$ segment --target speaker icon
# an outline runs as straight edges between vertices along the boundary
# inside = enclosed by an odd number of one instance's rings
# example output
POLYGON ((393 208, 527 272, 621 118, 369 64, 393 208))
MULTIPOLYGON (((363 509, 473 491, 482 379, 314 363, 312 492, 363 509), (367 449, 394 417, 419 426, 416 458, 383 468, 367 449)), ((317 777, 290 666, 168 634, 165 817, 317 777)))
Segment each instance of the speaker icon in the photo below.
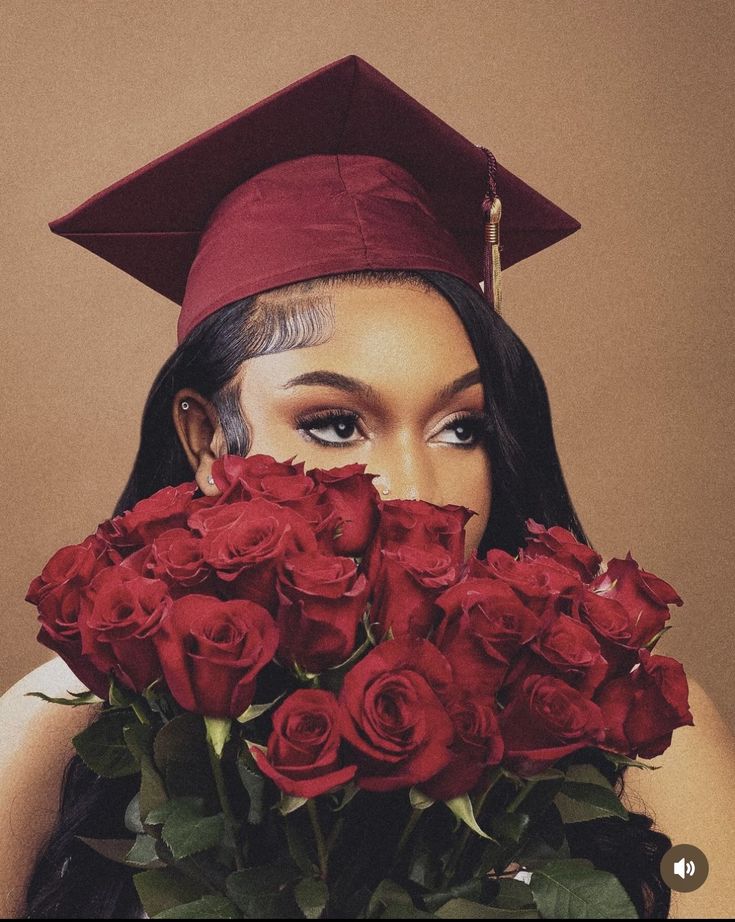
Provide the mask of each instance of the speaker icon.
POLYGON ((702 850, 690 844, 682 843, 671 847, 662 857, 660 863, 660 871, 663 879, 667 886, 678 892, 690 892, 702 886, 708 877, 709 863, 702 850))
POLYGON ((678 861, 673 863, 673 873, 685 880, 688 877, 693 877, 696 872, 696 867, 694 861, 682 858, 678 861))

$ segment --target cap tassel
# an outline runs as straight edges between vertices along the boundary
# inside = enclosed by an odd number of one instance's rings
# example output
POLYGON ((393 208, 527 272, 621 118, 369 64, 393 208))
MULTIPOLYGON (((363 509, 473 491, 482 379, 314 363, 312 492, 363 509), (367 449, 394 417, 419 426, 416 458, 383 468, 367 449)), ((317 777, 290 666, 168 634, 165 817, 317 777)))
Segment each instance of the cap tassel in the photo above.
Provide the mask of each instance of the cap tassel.
POLYGON ((485 152, 488 163, 487 190, 482 203, 484 223, 483 281, 485 297, 490 307, 500 314, 502 299, 499 226, 501 217, 501 201, 497 194, 497 189, 495 177, 497 165, 494 155, 486 148, 480 147, 485 152))

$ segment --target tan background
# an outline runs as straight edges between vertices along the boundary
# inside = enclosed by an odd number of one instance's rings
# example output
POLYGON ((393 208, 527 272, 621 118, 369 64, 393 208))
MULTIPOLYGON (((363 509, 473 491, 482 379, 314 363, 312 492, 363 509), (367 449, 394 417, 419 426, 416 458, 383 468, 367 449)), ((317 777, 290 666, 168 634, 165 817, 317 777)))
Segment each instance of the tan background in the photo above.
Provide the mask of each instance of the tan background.
POLYGON ((642 566, 674 584, 685 600, 659 650, 681 658, 732 721, 731 683, 733 432, 732 404, 733 44, 735 5, 730 2, 558 2, 168 2, 3 1, 2 155, 3 377, 2 418, 4 493, 0 691, 51 654, 35 642, 34 609, 23 600, 28 584, 58 546, 77 542, 110 514, 133 463, 144 400, 156 372, 175 345, 174 305, 91 254, 49 233, 46 223, 127 173, 322 65, 350 53, 358 54, 581 221, 582 231, 505 273, 505 315, 536 356, 549 388, 560 455, 574 501, 592 541, 607 558, 631 551, 642 566))

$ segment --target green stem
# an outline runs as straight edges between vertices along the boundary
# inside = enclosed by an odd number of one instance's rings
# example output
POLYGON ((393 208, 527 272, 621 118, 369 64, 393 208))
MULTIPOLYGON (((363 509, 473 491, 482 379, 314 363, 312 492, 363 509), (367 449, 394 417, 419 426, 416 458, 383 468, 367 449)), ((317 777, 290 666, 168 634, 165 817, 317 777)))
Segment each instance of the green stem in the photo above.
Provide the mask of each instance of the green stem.
POLYGON ((508 813, 514 812, 530 793, 538 783, 538 781, 529 781, 522 787, 516 796, 506 809, 508 813))
MULTIPOLYGON (((471 831, 469 827, 465 826, 458 845, 451 857, 444 874, 444 886, 449 885, 467 845, 471 831)), ((479 822, 481 812, 487 797, 496 784, 504 774, 502 768, 498 767, 490 774, 487 786, 479 796, 476 795, 476 800, 473 804, 473 811, 476 818, 479 822)))
POLYGON ((422 809, 414 808, 411 813, 407 822, 395 851, 394 862, 394 866, 401 853, 411 836, 424 811, 422 809))
POLYGON ((316 842, 320 871, 321 880, 327 881, 327 870, 328 854, 322 830, 319 822, 316 804, 313 798, 307 799, 307 809, 310 819, 316 842))
POLYGON ((139 720, 141 724, 150 725, 150 721, 141 703, 137 701, 133 701, 131 705, 132 709, 139 720))
POLYGON ((341 814, 333 825, 328 837, 326 845, 327 855, 331 854, 331 852, 335 845, 341 831, 344 821, 344 816, 341 814))
POLYGON ((240 850, 239 839, 239 825, 231 807, 221 763, 209 739, 207 745, 211 765, 220 803, 227 823, 235 843, 235 861, 237 870, 242 870, 244 866, 240 850))

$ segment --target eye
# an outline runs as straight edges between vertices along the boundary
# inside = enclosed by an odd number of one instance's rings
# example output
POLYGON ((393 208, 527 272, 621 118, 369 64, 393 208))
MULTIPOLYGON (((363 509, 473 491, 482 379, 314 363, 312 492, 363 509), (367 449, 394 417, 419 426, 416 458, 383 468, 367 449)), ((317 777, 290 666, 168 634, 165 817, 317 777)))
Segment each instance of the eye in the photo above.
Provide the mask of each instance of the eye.
POLYGON ((298 429, 303 432, 306 439, 322 445, 334 447, 344 447, 358 443, 361 438, 349 438, 355 433, 359 417, 352 412, 336 409, 316 412, 306 417, 302 417, 297 420, 298 429), (320 432, 320 436, 311 434, 315 431, 320 432), (337 438, 328 437, 330 433, 337 438))
POLYGON ((455 415, 441 431, 443 433, 448 432, 455 435, 457 440, 449 440, 444 443, 449 444, 462 448, 474 448, 480 443, 482 436, 488 434, 492 425, 489 416, 483 412, 471 412, 455 415))

